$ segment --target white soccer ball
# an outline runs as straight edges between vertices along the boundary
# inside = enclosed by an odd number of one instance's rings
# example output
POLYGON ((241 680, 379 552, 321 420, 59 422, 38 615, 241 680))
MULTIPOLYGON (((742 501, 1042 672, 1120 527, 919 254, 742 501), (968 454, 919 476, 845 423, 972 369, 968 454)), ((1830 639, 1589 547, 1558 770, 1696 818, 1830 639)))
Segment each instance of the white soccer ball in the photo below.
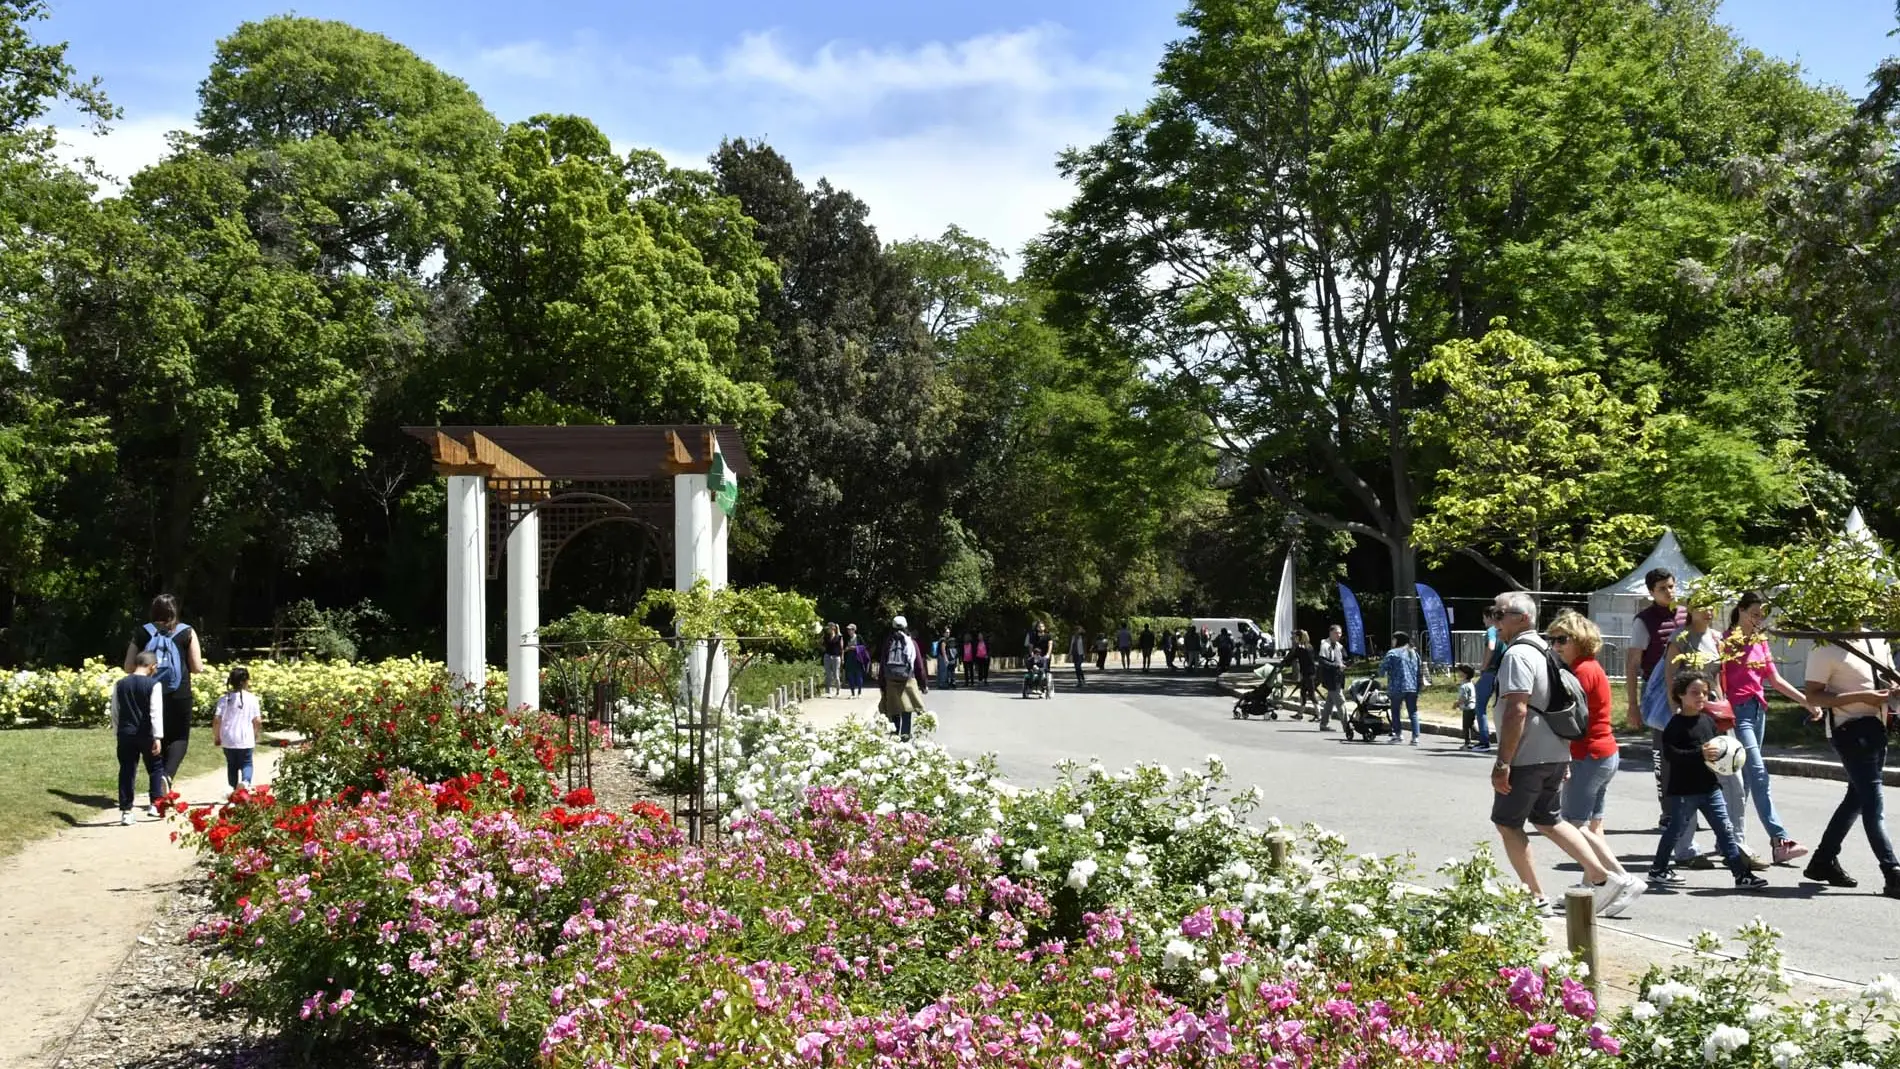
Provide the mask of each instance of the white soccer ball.
POLYGON ((1712 740, 1718 751, 1716 757, 1705 762, 1718 776, 1729 776, 1739 774, 1745 762, 1746 753, 1742 744, 1732 736, 1722 735, 1712 740))

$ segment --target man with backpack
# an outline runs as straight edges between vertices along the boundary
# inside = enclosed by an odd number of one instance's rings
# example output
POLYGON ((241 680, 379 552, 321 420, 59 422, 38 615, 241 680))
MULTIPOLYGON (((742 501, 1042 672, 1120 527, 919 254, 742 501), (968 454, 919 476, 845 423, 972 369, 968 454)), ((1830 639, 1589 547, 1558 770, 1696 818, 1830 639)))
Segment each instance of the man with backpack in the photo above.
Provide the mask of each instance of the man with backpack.
POLYGON ((906 742, 911 738, 914 713, 924 711, 922 694, 928 690, 928 674, 922 645, 907 634, 907 620, 900 614, 892 619, 892 630, 880 646, 877 662, 881 692, 880 710, 892 723, 894 731, 906 742))
POLYGON ((165 792, 161 757, 164 739, 162 692, 155 677, 158 661, 152 653, 138 652, 133 656, 131 669, 114 687, 111 699, 110 716, 117 744, 119 822, 123 827, 133 824, 134 787, 138 766, 142 761, 147 768, 149 795, 155 811, 157 801, 165 792))
MULTIPOLYGON (((125 668, 128 674, 133 672, 137 655, 142 652, 152 654, 156 664, 154 676, 163 694, 163 774, 167 793, 187 754, 193 709, 191 676, 206 670, 195 629, 180 622, 177 599, 169 594, 161 594, 150 604, 150 620, 132 637, 126 653, 125 668)), ((155 799, 148 813, 159 816, 155 799)))
POLYGON ((1598 913, 1614 913, 1640 893, 1643 884, 1633 876, 1614 877, 1603 868, 1577 829, 1561 820, 1560 798, 1571 757, 1569 739, 1581 737, 1589 720, 1581 685, 1535 630, 1536 605, 1527 593, 1515 591, 1498 595, 1492 607, 1506 651, 1499 670, 1498 752, 1491 778, 1494 794, 1491 818, 1497 828, 1512 869, 1534 896, 1541 914, 1555 915, 1555 907, 1543 893, 1524 826, 1527 820, 1582 867, 1598 913))

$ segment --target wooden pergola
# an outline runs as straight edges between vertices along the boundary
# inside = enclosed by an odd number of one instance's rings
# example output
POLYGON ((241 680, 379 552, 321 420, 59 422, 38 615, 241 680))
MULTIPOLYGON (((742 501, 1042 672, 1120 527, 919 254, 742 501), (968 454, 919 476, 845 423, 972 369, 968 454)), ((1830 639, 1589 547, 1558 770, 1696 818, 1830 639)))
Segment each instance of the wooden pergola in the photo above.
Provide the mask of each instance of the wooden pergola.
MULTIPOLYGON (((631 523, 681 591, 703 578, 717 589, 727 582, 728 514, 714 504, 715 482, 747 478, 752 472, 739 430, 731 426, 667 425, 659 426, 469 426, 405 427, 404 431, 429 446, 437 472, 447 478, 447 665, 455 679, 478 683, 485 678, 486 583, 506 568, 508 700, 511 706, 539 706, 539 599, 552 561, 580 533, 606 523, 631 523), (670 511, 672 554, 665 553, 670 511)), ((719 694, 724 692, 724 663, 711 664, 719 694)))

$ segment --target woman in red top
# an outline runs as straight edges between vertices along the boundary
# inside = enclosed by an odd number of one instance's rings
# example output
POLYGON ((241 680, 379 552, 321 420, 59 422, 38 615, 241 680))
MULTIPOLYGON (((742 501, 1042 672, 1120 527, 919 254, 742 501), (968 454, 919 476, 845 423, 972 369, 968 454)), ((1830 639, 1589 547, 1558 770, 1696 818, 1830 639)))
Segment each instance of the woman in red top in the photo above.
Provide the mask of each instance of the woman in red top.
MULTIPOLYGON (((1612 730, 1612 691, 1607 675, 1596 657, 1602 645, 1602 633, 1594 622, 1572 610, 1565 610, 1548 627, 1546 633, 1552 649, 1560 655, 1575 674, 1587 698, 1589 718, 1584 736, 1570 743, 1572 762, 1562 791, 1561 814, 1565 821, 1577 827, 1598 861, 1611 875, 1612 880, 1628 875, 1602 831, 1608 789, 1619 767, 1619 747, 1612 730)), ((1623 899, 1609 915, 1619 915, 1628 901, 1623 899)))

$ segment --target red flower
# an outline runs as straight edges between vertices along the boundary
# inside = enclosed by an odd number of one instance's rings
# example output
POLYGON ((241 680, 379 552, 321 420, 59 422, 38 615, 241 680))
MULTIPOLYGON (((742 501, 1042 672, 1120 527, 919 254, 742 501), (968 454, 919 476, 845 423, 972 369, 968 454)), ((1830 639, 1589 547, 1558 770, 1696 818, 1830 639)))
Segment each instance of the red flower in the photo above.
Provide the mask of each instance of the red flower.
POLYGON ((590 788, 582 787, 570 791, 563 797, 563 801, 567 806, 577 808, 586 808, 594 806, 596 802, 594 793, 590 788))

